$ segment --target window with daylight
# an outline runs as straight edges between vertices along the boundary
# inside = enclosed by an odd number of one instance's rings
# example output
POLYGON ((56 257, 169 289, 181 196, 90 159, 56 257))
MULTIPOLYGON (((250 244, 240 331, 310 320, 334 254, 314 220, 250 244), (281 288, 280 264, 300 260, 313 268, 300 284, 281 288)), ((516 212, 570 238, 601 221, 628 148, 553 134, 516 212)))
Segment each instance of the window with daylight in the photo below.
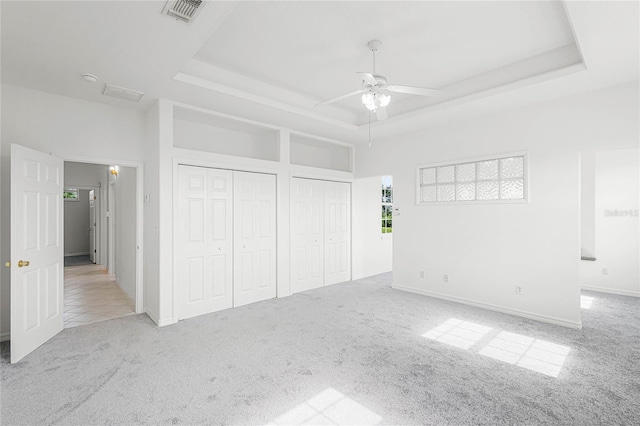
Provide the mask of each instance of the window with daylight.
POLYGON ((63 192, 63 199, 66 201, 79 201, 79 193, 78 189, 72 188, 65 188, 63 192))
POLYGON ((392 208, 393 200, 393 193, 392 176, 382 176, 381 195, 381 200, 382 204, 381 213, 382 222, 381 227, 381 232, 384 234, 388 234, 392 233, 392 220, 393 212, 392 208))
POLYGON ((417 196, 418 204, 424 204, 448 202, 484 202, 525 201, 527 197, 526 159, 524 154, 484 159, 476 161, 468 161, 456 163, 421 166, 417 169, 418 192, 417 196))

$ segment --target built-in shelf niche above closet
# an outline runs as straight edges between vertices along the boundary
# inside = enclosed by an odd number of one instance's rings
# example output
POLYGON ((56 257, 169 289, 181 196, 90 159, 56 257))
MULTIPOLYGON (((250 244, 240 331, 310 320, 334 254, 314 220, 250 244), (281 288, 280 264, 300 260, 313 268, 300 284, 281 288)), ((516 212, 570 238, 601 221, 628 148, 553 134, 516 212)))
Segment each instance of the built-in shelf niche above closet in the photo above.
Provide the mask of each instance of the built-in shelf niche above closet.
POLYGON ((180 107, 174 107, 174 147, 178 148, 272 161, 278 161, 278 133, 276 129, 261 126, 251 123, 180 107))
POLYGON ((307 136, 294 133, 291 133, 290 142, 290 160, 292 164, 348 172, 352 172, 352 161, 353 149, 349 146, 314 138, 307 136))

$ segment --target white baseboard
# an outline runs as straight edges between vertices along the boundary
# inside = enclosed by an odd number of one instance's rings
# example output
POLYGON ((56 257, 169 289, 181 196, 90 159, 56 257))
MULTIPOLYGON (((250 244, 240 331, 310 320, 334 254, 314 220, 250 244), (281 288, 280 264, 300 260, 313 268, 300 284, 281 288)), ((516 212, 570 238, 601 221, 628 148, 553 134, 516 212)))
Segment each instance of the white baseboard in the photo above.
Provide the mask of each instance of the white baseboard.
POLYGON ((77 256, 85 255, 89 255, 89 252, 76 252, 72 253, 66 253, 65 252, 64 257, 77 256))
POLYGON ((173 318, 169 318, 167 319, 161 320, 157 322, 158 327, 162 327, 174 324, 178 321, 174 321, 173 318))
POLYGON ((154 322, 157 326, 159 322, 155 314, 154 314, 147 309, 145 307, 145 312, 153 322, 154 322))
POLYGON ((636 292, 632 291, 605 288, 590 286, 581 286, 582 289, 585 290, 600 292, 618 295, 636 297, 640 297, 640 292, 636 292))
POLYGON ((10 339, 10 333, 11 332, 8 331, 0 333, 0 342, 9 341, 10 339))
POLYGON ((581 321, 577 322, 565 320, 560 318, 533 313, 516 309, 471 300, 418 289, 398 285, 394 283, 392 288, 404 291, 445 300, 481 308, 522 317, 575 329, 581 329, 582 327, 581 321))
POLYGON ((392 272, 392 270, 384 270, 382 271, 370 273, 370 272, 354 275, 352 277, 352 281, 353 281, 378 275, 386 273, 392 272))
POLYGON ((169 319, 159 320, 156 315, 151 312, 145 308, 145 312, 154 323, 159 327, 170 325, 175 323, 172 318, 169 319))

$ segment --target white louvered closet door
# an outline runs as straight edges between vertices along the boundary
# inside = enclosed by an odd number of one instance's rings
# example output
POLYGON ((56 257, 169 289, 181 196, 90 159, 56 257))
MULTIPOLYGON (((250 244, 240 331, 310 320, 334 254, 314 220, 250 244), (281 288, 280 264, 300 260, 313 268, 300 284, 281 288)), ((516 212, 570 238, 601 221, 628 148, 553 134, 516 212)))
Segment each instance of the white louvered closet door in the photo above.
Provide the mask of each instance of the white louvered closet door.
POLYGON ((179 166, 179 216, 176 244, 178 300, 178 318, 184 319, 233 307, 233 248, 232 171, 188 166, 179 166))
POLYGON ((276 179, 275 175, 234 171, 234 306, 239 306, 276 297, 276 179))

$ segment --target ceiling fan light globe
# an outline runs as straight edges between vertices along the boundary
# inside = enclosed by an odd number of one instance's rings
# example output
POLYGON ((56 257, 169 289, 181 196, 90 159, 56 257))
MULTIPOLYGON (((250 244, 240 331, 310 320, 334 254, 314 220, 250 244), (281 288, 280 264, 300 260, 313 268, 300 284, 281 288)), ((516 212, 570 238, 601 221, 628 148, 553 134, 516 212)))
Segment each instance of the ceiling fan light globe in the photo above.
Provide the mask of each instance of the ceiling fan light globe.
POLYGON ((368 93, 363 94, 361 99, 364 106, 368 109, 372 111, 374 111, 376 107, 376 100, 374 94, 370 92, 366 92, 368 93))
POLYGON ((391 97, 390 95, 382 93, 383 94, 380 94, 378 98, 379 100, 380 106, 385 107, 390 103, 391 97))

